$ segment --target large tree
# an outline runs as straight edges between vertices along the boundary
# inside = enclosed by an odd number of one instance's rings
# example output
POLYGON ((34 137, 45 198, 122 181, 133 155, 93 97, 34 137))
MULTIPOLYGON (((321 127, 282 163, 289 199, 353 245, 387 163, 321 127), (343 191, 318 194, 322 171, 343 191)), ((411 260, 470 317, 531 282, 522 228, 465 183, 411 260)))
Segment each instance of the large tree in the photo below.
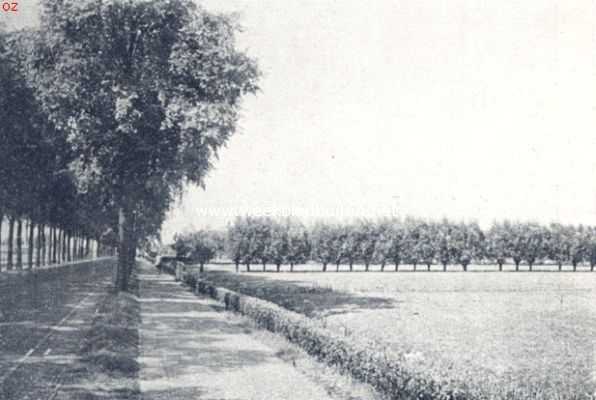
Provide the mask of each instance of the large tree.
POLYGON ((144 1, 122 0, 58 0, 44 4, 40 38, 33 65, 37 68, 36 88, 51 120, 59 129, 67 132, 70 145, 77 151, 79 186, 99 188, 118 214, 119 254, 117 287, 121 290, 127 290, 132 250, 137 247, 140 233, 148 234, 147 229, 137 230, 139 226, 159 228, 152 214, 163 215, 174 197, 190 182, 202 185, 217 152, 235 130, 242 96, 256 91, 259 74, 255 61, 236 49, 235 35, 239 27, 232 17, 209 13, 188 0, 158 0, 144 1), (149 225, 142 221, 147 217, 154 219, 149 225))
POLYGON ((311 231, 312 255, 314 260, 321 263, 323 272, 327 272, 327 265, 335 261, 334 242, 336 229, 333 225, 319 221, 314 226, 311 231))
POLYGON ((505 223, 500 223, 494 222, 488 231, 486 237, 486 254, 490 259, 498 264, 499 271, 502 271, 503 266, 511 255, 511 239, 509 228, 510 224, 507 220, 505 223))

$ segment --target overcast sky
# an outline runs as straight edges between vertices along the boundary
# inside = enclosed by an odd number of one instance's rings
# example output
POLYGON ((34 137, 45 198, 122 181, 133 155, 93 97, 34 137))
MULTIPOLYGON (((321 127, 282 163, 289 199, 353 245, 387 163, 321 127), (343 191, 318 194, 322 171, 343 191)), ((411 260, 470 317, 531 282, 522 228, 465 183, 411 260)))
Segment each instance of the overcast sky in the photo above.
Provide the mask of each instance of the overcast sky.
POLYGON ((176 230, 225 225, 227 213, 294 209, 297 214, 372 215, 397 214, 436 218, 475 219, 484 224, 503 218, 596 224, 596 88, 595 84, 594 7, 592 1, 518 0, 341 0, 280 1, 276 0, 212 0, 202 2, 210 10, 239 11, 245 28, 240 44, 259 59, 265 72, 260 95, 246 100, 240 133, 232 139, 207 182, 207 190, 191 189, 172 213, 163 233, 166 239, 176 230), (221 213, 221 218, 207 215, 221 213))
POLYGON ((594 5, 591 0, 377 0, 373 1, 355 0, 207 0, 201 2, 210 10, 240 12, 244 30, 239 45, 258 59, 265 74, 260 95, 246 99, 240 130, 227 146, 206 183, 206 190, 191 188, 171 214, 163 232, 165 241, 176 231, 208 226, 223 227, 233 213, 293 212, 299 215, 367 216, 396 214, 435 218, 474 219, 485 225, 498 218, 596 224, 596 107, 594 5))

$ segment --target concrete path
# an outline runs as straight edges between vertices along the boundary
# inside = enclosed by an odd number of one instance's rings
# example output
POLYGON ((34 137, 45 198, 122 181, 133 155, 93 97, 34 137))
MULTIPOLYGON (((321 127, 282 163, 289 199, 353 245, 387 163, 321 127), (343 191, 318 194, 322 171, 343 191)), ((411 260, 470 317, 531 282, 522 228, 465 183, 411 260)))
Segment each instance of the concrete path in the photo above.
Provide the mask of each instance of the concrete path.
POLYGON ((223 310, 221 306, 210 299, 196 296, 168 275, 159 275, 156 269, 142 262, 139 278, 142 323, 140 334, 140 386, 143 400, 156 399, 181 400, 185 399, 238 400, 243 399, 308 400, 331 399, 323 387, 277 356, 274 347, 259 341, 250 333, 253 329, 245 319, 223 310))

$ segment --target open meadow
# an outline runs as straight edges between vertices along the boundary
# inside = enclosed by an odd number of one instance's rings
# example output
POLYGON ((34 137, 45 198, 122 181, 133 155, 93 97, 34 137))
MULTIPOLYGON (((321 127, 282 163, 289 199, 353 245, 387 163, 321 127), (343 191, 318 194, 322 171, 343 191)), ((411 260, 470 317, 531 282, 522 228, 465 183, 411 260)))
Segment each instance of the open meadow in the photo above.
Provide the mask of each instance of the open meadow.
POLYGON ((221 286, 269 300, 285 307, 323 321, 328 328, 387 344, 387 348, 404 356, 409 368, 423 373, 439 382, 455 380, 482 398, 594 398, 596 391, 596 274, 539 272, 499 273, 428 272, 408 273, 371 272, 367 273, 269 273, 235 274, 222 271, 222 266, 209 266, 206 278, 221 286))

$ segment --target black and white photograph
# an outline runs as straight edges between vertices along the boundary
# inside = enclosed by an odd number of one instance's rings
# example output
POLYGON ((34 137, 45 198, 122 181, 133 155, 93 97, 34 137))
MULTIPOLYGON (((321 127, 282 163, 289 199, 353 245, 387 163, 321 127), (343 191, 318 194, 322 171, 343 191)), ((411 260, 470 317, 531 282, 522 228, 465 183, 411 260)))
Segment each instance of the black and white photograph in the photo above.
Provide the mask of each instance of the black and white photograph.
POLYGON ((596 400, 596 0, 0 0, 0 400, 596 400))

